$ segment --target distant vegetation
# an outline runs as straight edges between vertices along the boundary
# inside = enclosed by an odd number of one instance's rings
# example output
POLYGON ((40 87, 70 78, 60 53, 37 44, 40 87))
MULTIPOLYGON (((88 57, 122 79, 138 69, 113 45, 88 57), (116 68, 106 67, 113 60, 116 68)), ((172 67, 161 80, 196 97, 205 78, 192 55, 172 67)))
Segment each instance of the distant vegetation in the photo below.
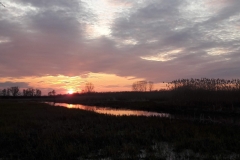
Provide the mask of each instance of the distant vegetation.
MULTIPOLYGON (((133 91, 123 92, 92 92, 91 94, 79 93, 72 96, 68 96, 60 95, 55 98, 56 102, 74 103, 78 103, 87 105, 100 106, 106 106, 120 108, 125 108, 152 111, 173 113, 196 114, 222 114, 234 116, 240 115, 240 80, 238 79, 227 80, 223 79, 211 79, 204 78, 200 79, 183 79, 175 80, 171 82, 166 84, 168 88, 166 90, 160 89, 160 90, 149 90, 149 86, 153 89, 153 84, 146 81, 139 81, 132 84, 133 91)), ((50 98, 49 101, 53 101, 50 98)))
POLYGON ((132 85, 132 91, 141 91, 139 92, 153 91, 154 85, 154 83, 150 81, 146 82, 148 81, 136 81, 138 82, 134 82, 132 85))
POLYGON ((70 96, 67 94, 59 95, 61 94, 56 94, 55 90, 50 91, 47 96, 41 96, 41 90, 31 88, 25 89, 21 92, 18 87, 11 87, 0 91, 1 98, 8 98, 15 97, 13 98, 35 97, 40 100, 45 101, 49 101, 71 103, 78 103, 87 105, 102 106, 107 106, 121 108, 140 109, 142 110, 162 112, 189 112, 193 113, 197 112, 199 113, 206 112, 228 114, 240 114, 240 80, 238 79, 227 80, 223 79, 211 79, 204 78, 200 79, 183 79, 175 80, 169 83, 166 83, 167 89, 153 90, 154 86, 153 82, 142 81, 138 81, 132 84, 132 91, 120 92, 95 92, 93 83, 90 82, 86 83, 83 92, 79 93, 75 93, 70 96))
POLYGON ((85 85, 85 87, 83 91, 81 92, 84 93, 90 93, 94 92, 94 84, 90 82, 87 82, 85 85))
POLYGON ((181 79, 175 80, 169 83, 168 86, 170 90, 199 90, 216 91, 233 91, 240 90, 240 79, 224 80, 226 79, 213 79, 204 78, 200 79, 181 79))
POLYGON ((13 86, 15 87, 12 87, 0 90, 0 96, 14 96, 12 97, 21 96, 31 97, 34 96, 41 96, 42 94, 41 90, 40 89, 36 89, 32 88, 23 89, 22 92, 20 90, 18 86, 13 86))
MULTIPOLYGON (((42 96, 42 92, 41 90, 36 88, 37 89, 35 89, 31 87, 26 89, 22 89, 22 92, 18 86, 12 86, 14 87, 5 88, 1 90, 0 88, 0 96, 7 97, 5 96, 9 97, 11 96, 16 97, 18 96, 31 97, 38 96, 36 97, 42 96)), ((94 91, 94 84, 90 82, 87 82, 85 85, 84 90, 82 90, 82 93, 93 93, 94 91)), ((53 91, 49 91, 47 95, 50 96, 56 96, 57 94, 55 90, 51 90, 53 91)))
POLYGON ((234 111, 235 109, 240 108, 240 80, 238 79, 227 80, 223 79, 211 79, 204 78, 200 79, 183 79, 172 81, 169 85, 169 89, 172 93, 173 95, 172 99, 174 100, 171 102, 178 104, 179 106, 192 107, 192 108, 197 107, 206 108, 216 110, 230 110, 234 111))
MULTIPOLYGON (((180 79, 172 81, 166 84, 167 89, 165 91, 218 91, 240 91, 240 79, 234 79, 230 80, 222 79, 210 79, 206 78, 196 79, 190 78, 192 79, 180 79)), ((0 90, 0 96, 41 96, 43 92, 39 89, 35 89, 31 87, 26 89, 22 89, 22 93, 19 87, 18 86, 15 86, 11 87, 0 90)), ((160 88, 159 89, 155 89, 154 87, 154 83, 150 81, 137 81, 132 84, 132 92, 156 92, 163 91, 165 90, 160 88)), ((87 82, 84 87, 84 88, 81 93, 91 93, 95 92, 96 93, 94 90, 95 87, 93 83, 89 82, 87 82)), ((48 96, 56 96, 57 94, 55 90, 51 90, 53 91, 48 92, 48 96)), ((74 94, 78 94, 80 93, 76 93, 74 94)))
POLYGON ((56 94, 55 90, 51 90, 53 91, 48 92, 48 96, 55 96, 56 94))

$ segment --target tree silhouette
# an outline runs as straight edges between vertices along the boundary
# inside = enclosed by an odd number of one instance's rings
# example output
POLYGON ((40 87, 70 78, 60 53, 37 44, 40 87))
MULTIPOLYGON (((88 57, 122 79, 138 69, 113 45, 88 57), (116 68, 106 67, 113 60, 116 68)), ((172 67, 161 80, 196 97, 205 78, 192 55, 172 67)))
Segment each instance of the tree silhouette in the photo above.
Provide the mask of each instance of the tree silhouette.
POLYGON ((85 87, 84 92, 89 93, 94 92, 94 87, 93 83, 89 82, 88 81, 85 85, 85 87))
POLYGON ((136 81, 138 82, 134 82, 132 85, 132 89, 133 91, 137 91, 146 92, 147 90, 152 91, 154 86, 153 82, 149 81, 150 82, 144 81, 136 81))
POLYGON ((27 88, 29 89, 23 90, 23 96, 34 96, 35 90, 36 89, 31 88, 27 88))
POLYGON ((2 91, 2 96, 7 96, 7 91, 8 90, 4 89, 2 91))
POLYGON ((41 90, 37 89, 35 91, 35 96, 41 96, 41 90))
POLYGON ((30 88, 26 89, 23 89, 23 96, 41 96, 41 90, 39 89, 30 88))
POLYGON ((150 92, 153 91, 154 87, 154 83, 150 81, 148 83, 148 88, 150 92))
POLYGON ((49 92, 48 95, 49 96, 55 96, 56 94, 55 90, 53 90, 49 92))
POLYGON ((10 88, 7 88, 6 91, 6 96, 11 96, 10 88))
POLYGON ((13 96, 17 96, 19 93, 19 87, 15 86, 16 87, 11 87, 9 90, 12 95, 13 96))
POLYGON ((136 81, 138 82, 134 82, 132 86, 133 91, 146 91, 147 89, 147 82, 145 81, 136 81))

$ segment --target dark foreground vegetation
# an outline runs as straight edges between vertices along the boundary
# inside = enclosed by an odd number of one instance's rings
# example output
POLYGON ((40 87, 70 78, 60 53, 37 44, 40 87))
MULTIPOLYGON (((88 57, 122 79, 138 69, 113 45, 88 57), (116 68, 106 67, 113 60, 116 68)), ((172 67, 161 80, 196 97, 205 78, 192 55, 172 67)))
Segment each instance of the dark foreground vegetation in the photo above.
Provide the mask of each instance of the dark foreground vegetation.
POLYGON ((51 106, 43 103, 29 102, 17 102, 6 100, 0 100, 0 159, 42 159, 99 159, 103 158, 120 159, 179 159, 183 158, 192 159, 239 159, 240 149, 240 128, 237 126, 218 125, 196 121, 188 121, 155 117, 143 117, 125 116, 119 117, 103 115, 92 112, 51 106))

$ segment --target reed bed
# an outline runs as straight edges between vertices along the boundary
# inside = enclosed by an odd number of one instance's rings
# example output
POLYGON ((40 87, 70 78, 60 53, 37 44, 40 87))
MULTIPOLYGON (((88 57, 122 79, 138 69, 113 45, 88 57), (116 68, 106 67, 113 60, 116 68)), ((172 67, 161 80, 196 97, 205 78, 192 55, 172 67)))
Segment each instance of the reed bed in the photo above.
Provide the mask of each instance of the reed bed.
POLYGON ((105 158, 114 159, 167 159, 173 155, 176 159, 183 158, 182 154, 185 153, 185 158, 193 159, 222 159, 229 157, 239 158, 240 150, 240 128, 236 126, 219 125, 206 123, 202 123, 198 121, 194 121, 176 120, 156 117, 114 116, 101 115, 96 113, 81 110, 50 106, 46 104, 26 101, 24 103, 5 100, 1 100, 0 105, 0 159, 56 159, 101 159, 105 158))

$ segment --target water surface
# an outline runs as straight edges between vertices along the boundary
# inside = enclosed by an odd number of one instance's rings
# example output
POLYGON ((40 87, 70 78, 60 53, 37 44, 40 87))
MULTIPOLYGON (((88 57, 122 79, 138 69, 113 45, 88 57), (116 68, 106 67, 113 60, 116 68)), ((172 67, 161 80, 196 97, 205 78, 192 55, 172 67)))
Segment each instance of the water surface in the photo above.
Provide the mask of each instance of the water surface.
POLYGON ((118 116, 147 116, 147 117, 151 116, 166 117, 170 117, 170 114, 166 113, 162 113, 152 112, 136 110, 122 109, 118 109, 107 107, 102 107, 90 106, 79 104, 73 104, 61 103, 45 102, 48 104, 56 106, 60 106, 68 108, 75 108, 84 110, 91 111, 101 114, 106 114, 118 116))

